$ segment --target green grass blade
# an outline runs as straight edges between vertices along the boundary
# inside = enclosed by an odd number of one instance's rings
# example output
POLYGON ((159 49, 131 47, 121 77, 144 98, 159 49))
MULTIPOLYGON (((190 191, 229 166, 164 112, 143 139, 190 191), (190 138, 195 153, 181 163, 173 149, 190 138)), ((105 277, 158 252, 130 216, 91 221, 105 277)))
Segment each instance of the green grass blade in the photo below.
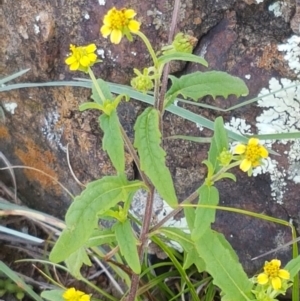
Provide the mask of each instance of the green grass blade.
MULTIPOLYGON (((92 83, 88 80, 82 79, 79 81, 74 81, 39 83, 31 83, 17 84, 1 87, 0 86, 0 91, 9 91, 15 89, 34 87, 68 86, 79 87, 92 88, 92 83)), ((174 114, 190 121, 201 125, 211 130, 215 129, 214 128, 214 123, 211 121, 201 116, 191 112, 182 108, 171 105, 166 110, 174 114)), ((136 91, 129 87, 128 86, 111 83, 107 83, 110 87, 112 93, 121 94, 128 94, 130 97, 148 104, 153 105, 153 97, 136 91)), ((247 142, 248 140, 246 137, 228 130, 226 130, 230 139, 242 142, 247 142)))
POLYGON ((1 260, 0 263, 0 271, 1 271, 8 277, 13 281, 21 288, 30 296, 35 300, 38 301, 43 301, 43 299, 32 290, 19 276, 4 263, 1 260))
MULTIPOLYGON (((21 76, 30 70, 31 69, 25 69, 8 76, 7 76, 3 78, 0 79, 0 86, 6 83, 7 82, 8 82, 16 78, 21 76)), ((1 87, 0 87, 0 91, 1 91, 1 87)))

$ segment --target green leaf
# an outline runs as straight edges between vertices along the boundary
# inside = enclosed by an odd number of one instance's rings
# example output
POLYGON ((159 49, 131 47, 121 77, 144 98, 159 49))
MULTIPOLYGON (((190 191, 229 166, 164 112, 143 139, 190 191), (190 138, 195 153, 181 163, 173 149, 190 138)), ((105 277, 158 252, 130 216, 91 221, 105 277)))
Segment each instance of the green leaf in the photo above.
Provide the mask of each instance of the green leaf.
POLYGON ((192 265, 194 264, 196 266, 199 273, 203 272, 206 269, 204 260, 200 257, 199 256, 196 249, 194 248, 187 252, 186 251, 184 261, 183 268, 183 269, 187 269, 192 265))
POLYGON ((171 87, 166 94, 165 98, 167 102, 165 106, 166 107, 173 103, 175 99, 179 94, 186 98, 188 97, 196 101, 201 98, 207 95, 211 95, 214 99, 217 96, 222 96, 226 98, 232 94, 238 96, 246 96, 249 92, 247 87, 243 80, 237 77, 232 76, 225 72, 217 71, 211 71, 207 72, 197 72, 190 74, 182 76, 179 78, 173 77, 175 76, 170 76, 172 83, 171 87))
MULTIPOLYGON (((97 79, 97 82, 106 100, 111 100, 113 99, 113 95, 111 94, 110 89, 108 85, 105 81, 101 79, 97 79)), ((97 91, 97 90, 95 86, 93 82, 92 85, 92 94, 91 98, 97 103, 101 105, 103 105, 103 102, 97 91)))
POLYGON ((22 278, 21 278, 3 262, 1 260, 0 262, 0 271, 3 273, 14 282, 23 290, 34 300, 39 301, 43 301, 42 298, 33 291, 32 288, 25 283, 22 278))
POLYGON ((140 158, 141 169, 148 176, 160 195, 171 207, 175 207, 178 203, 171 174, 165 163, 165 152, 161 147, 161 134, 159 130, 159 111, 153 108, 149 107, 139 116, 134 127, 135 133, 135 138, 134 145, 138 150, 140 158))
POLYGON ((194 243, 191 239, 190 234, 189 234, 178 228, 170 227, 165 227, 167 228, 162 228, 158 231, 163 234, 170 240, 173 240, 179 243, 183 249, 187 252, 194 248, 194 243))
POLYGON ((90 182, 85 189, 79 196, 75 197, 74 201, 69 208, 66 215, 66 226, 55 245, 50 254, 50 260, 54 262, 59 262, 64 260, 86 243, 94 231, 98 226, 98 218, 104 213, 119 202, 127 199, 128 194, 141 188, 146 188, 144 184, 140 181, 128 181, 125 175, 120 175, 118 176, 108 176, 96 181, 90 182))
POLYGON ((88 256, 84 247, 82 247, 70 255, 65 261, 67 267, 71 275, 77 279, 79 279, 79 280, 83 278, 80 272, 80 270, 83 264, 90 266, 91 266, 91 262, 88 256))
MULTIPOLYGON (((192 240, 196 241, 210 228, 211 224, 215 221, 215 217, 216 209, 213 209, 197 207, 194 228, 191 234, 192 240)), ((199 200, 198 204, 205 205, 212 205, 216 206, 219 201, 219 193, 216 187, 212 186, 202 185, 199 190, 199 200)))
POLYGON ((186 219, 190 232, 192 232, 193 228, 194 228, 195 218, 195 208, 191 207, 185 207, 183 208, 184 212, 184 215, 186 219))
POLYGON ((62 296, 64 292, 63 290, 50 290, 46 291, 43 291, 40 296, 47 300, 52 301, 65 301, 65 300, 62 296))
POLYGON ((259 139, 260 140, 276 140, 293 139, 300 139, 300 132, 291 132, 287 133, 282 133, 270 134, 252 135, 248 137, 254 137, 259 139))
POLYGON ((227 179, 225 178, 229 179, 234 180, 232 181, 236 182, 236 176, 234 174, 230 173, 224 173, 219 176, 221 177, 218 177, 218 180, 223 179, 227 179))
POLYGON ((119 173, 124 172, 125 168, 125 160, 124 143, 121 130, 119 121, 116 110, 113 110, 110 115, 102 114, 99 118, 100 126, 104 133, 104 136, 102 142, 102 146, 103 150, 107 152, 114 166, 119 173))
POLYGON ((30 70, 29 68, 27 69, 25 69, 17 72, 9 76, 6 76, 2 78, 0 78, 0 92, 3 84, 3 87, 5 83, 10 81, 16 78, 21 76, 30 70))
POLYGON ((90 247, 100 246, 104 244, 108 244, 113 242, 116 241, 115 235, 113 231, 110 229, 103 229, 105 230, 96 229, 93 233, 89 239, 85 244, 85 246, 89 248, 90 247))
POLYGON ((200 239, 195 242, 198 254, 205 262, 207 272, 213 277, 213 281, 222 291, 223 296, 222 300, 227 301, 232 300, 245 301, 254 300, 253 295, 251 295, 252 283, 248 278, 241 265, 237 260, 236 256, 232 256, 232 252, 234 252, 229 243, 225 247, 224 242, 224 238, 220 238, 219 234, 208 229, 204 235, 202 235, 200 239))
POLYGON ((300 255, 290 261, 288 263, 285 267, 284 269, 289 271, 290 272, 290 276, 291 280, 293 278, 299 273, 300 269, 300 255))
POLYGON ((180 139, 194 142, 201 143, 211 143, 211 138, 209 137, 203 137, 191 136, 179 135, 175 135, 173 136, 165 137, 165 139, 180 139))
POLYGON ((118 222, 120 223, 115 224, 114 228, 117 241, 121 252, 130 267, 133 271, 134 273, 139 274, 141 273, 141 267, 139 259, 139 257, 137 249, 137 240, 135 237, 129 220, 127 220, 123 223, 118 222))
POLYGON ((193 54, 178 52, 172 52, 174 53, 165 54, 159 57, 158 58, 158 62, 160 65, 163 64, 167 63, 173 60, 178 60, 190 62, 193 62, 201 64, 207 67, 208 67, 208 63, 207 62, 204 58, 193 54))
POLYGON ((79 107, 79 111, 82 111, 80 112, 91 109, 95 109, 101 111, 103 111, 103 105, 97 104, 99 103, 91 102, 86 102, 82 104, 79 107))
POLYGON ((214 172, 216 172, 221 168, 217 159, 220 154, 224 149, 228 151, 229 145, 228 140, 227 133, 224 127, 223 119, 222 117, 218 117, 215 121, 214 126, 214 133, 208 154, 208 160, 212 163, 214 168, 214 172))

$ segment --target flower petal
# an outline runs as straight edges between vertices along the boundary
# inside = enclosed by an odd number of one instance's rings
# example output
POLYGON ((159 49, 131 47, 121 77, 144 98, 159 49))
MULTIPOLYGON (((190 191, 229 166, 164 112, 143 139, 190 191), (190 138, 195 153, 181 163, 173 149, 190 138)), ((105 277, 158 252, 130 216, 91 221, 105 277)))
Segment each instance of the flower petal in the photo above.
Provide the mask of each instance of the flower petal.
POLYGON ((86 294, 80 298, 80 301, 90 301, 90 296, 86 294))
POLYGON ((76 62, 76 58, 73 56, 68 57, 65 61, 65 63, 68 65, 74 64, 72 63, 76 62))
POLYGON ((73 71, 78 70, 79 66, 80 65, 78 61, 76 61, 70 65, 70 70, 73 71))
POLYGON ((97 55, 95 53, 91 53, 87 55, 87 56, 90 61, 90 62, 94 63, 97 59, 97 55))
POLYGON ((278 277, 273 277, 271 280, 272 285, 275 290, 279 290, 281 287, 281 279, 278 277))
POLYGON ((277 259, 273 259, 272 261, 271 259, 271 264, 277 266, 279 268, 281 265, 281 261, 277 259))
POLYGON ((136 12, 132 9, 126 9, 124 13, 124 14, 127 19, 132 19, 136 14, 136 12))
POLYGON ((103 35, 104 38, 106 38, 110 35, 112 31, 110 27, 106 25, 103 25, 100 30, 102 35, 103 35))
POLYGON ((90 45, 86 46, 86 50, 89 54, 90 53, 94 52, 97 48, 95 44, 88 44, 90 45))
POLYGON ((258 145, 259 143, 259 139, 257 138, 250 138, 248 142, 248 145, 258 145))
POLYGON ((90 65, 90 61, 87 56, 85 56, 80 59, 80 64, 84 67, 86 67, 90 65))
POLYGON ((236 146, 234 150, 234 154, 243 154, 246 150, 246 145, 240 144, 236 146))
POLYGON ((242 171, 247 172, 251 167, 251 161, 250 161, 246 159, 245 159, 241 162, 240 166, 239 166, 242 171))
POLYGON ((259 152, 261 157, 263 158, 267 158, 269 153, 268 154, 268 150, 263 146, 260 146, 259 152))
POLYGON ((134 20, 130 20, 128 24, 128 27, 131 32, 135 33, 139 31, 140 27, 140 23, 138 21, 134 20))
POLYGON ((122 34, 121 30, 114 29, 113 31, 112 29, 110 40, 111 38, 111 42, 115 44, 119 44, 121 40, 122 36, 122 34))
POLYGON ((262 273, 258 275, 257 278, 257 283, 261 284, 262 285, 266 284, 268 281, 268 276, 264 273, 262 273))
POLYGON ((290 279, 290 274, 287 270, 281 269, 278 271, 278 276, 283 279, 287 279, 286 280, 290 279))
POLYGON ((74 287, 67 289, 63 294, 63 298, 67 300, 71 298, 73 298, 76 293, 76 291, 74 287))

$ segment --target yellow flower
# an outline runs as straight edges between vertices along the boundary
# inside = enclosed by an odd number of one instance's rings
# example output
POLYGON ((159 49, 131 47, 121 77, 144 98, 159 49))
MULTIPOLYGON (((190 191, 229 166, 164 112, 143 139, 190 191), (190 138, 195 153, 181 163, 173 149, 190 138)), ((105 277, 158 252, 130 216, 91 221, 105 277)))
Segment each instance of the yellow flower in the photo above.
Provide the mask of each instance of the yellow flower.
POLYGON ((269 282, 275 290, 279 290, 281 288, 282 284, 281 278, 282 279, 288 280, 290 279, 290 275, 288 271, 283 269, 280 269, 281 264, 281 260, 274 259, 269 262, 266 261, 264 267, 264 272, 258 275, 257 278, 257 283, 263 285, 268 283, 269 282))
POLYGON ((140 27, 140 23, 133 19, 137 13, 132 9, 125 9, 117 10, 114 6, 105 16, 103 21, 103 25, 100 30, 103 36, 103 37, 107 38, 110 34, 110 41, 115 44, 119 44, 124 34, 131 42, 132 38, 130 32, 135 33, 139 31, 140 27))
POLYGON ((243 160, 242 161, 240 165, 240 169, 245 172, 246 172, 252 168, 261 165, 261 160, 262 158, 266 158, 268 157, 268 153, 267 149, 263 146, 259 144, 259 139, 255 138, 250 138, 247 145, 240 144, 236 146, 234 150, 234 154, 239 154, 243 160))
POLYGON ((81 291, 77 290, 74 289, 76 288, 70 288, 66 290, 63 295, 64 300, 69 301, 90 301, 90 295, 88 295, 81 291))
POLYGON ((71 44, 70 49, 72 53, 65 61, 66 64, 69 65, 71 71, 79 70, 87 73, 88 67, 92 67, 97 60, 97 55, 94 53, 96 49, 96 45, 94 44, 90 44, 86 46, 81 46, 77 47, 71 44))

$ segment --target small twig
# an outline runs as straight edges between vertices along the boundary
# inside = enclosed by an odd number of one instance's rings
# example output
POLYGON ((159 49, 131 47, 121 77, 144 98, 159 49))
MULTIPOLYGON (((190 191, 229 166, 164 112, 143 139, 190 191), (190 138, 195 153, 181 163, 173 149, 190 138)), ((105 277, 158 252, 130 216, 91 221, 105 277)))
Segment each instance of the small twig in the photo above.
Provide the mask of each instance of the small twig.
POLYGON ((93 260, 102 268, 102 271, 100 272, 105 272, 106 275, 110 280, 112 284, 116 289, 119 293, 123 295, 124 293, 124 292, 121 287, 118 283, 114 278, 113 276, 108 270, 105 266, 96 256, 92 256, 93 260))
MULTIPOLYGON (((163 74, 162 81, 159 98, 157 109, 163 114, 164 104, 164 98, 167 90, 168 80, 169 73, 170 67, 169 63, 167 63, 164 68, 163 74)), ((178 17, 180 5, 180 0, 175 0, 174 8, 172 18, 169 34, 168 39, 168 43, 171 44, 175 33, 178 17)))
POLYGON ((134 161, 141 177, 146 186, 150 188, 152 185, 149 181, 147 177, 144 173, 140 168, 140 161, 138 156, 137 155, 129 138, 121 125, 120 126, 120 127, 122 134, 124 140, 128 150, 134 161))
MULTIPOLYGON (((139 240, 140 240, 141 244, 138 249, 140 263, 143 259, 145 246, 148 240, 148 236, 152 215, 153 210, 154 194, 154 188, 152 184, 150 186, 146 185, 151 189, 148 193, 147 200, 141 232, 139 240)), ((162 86, 160 87, 159 79, 155 79, 154 102, 154 108, 158 109, 161 115, 159 125, 160 132, 162 133, 162 119, 164 102, 164 98, 167 87, 169 68, 165 67, 163 78, 162 86)), ((133 274, 129 293, 126 299, 128 301, 134 301, 136 296, 137 291, 139 286, 139 275, 133 274)), ((174 33, 177 21, 178 13, 180 4, 180 0, 175 0, 175 4, 173 12, 172 19, 171 28, 169 34, 169 42, 172 40, 174 33)))
POLYGON ((21 200, 17 197, 16 193, 13 193, 4 183, 0 181, 0 187, 13 201, 14 199, 15 204, 20 205, 24 205, 21 200))
MULTIPOLYGON (((152 217, 152 212, 154 197, 154 187, 152 186, 149 192, 148 192, 145 211, 144 216, 141 232, 139 240, 140 240, 141 244, 138 249, 139 258, 141 263, 143 259, 145 246, 147 242, 151 219, 152 217)), ((127 301, 134 301, 139 285, 139 275, 135 274, 133 274, 131 281, 131 285, 129 293, 127 299, 127 301)))
POLYGON ((68 143, 66 148, 67 160, 68 166, 72 176, 73 176, 74 179, 80 186, 85 187, 86 187, 83 183, 79 181, 79 180, 76 176, 74 172, 70 163, 69 150, 68 145, 69 147, 69 143, 68 143))
MULTIPOLYGON (((9 168, 9 170, 12 180, 14 188, 14 196, 12 198, 18 206, 22 204, 18 198, 17 197, 17 187, 16 180, 14 172, 15 171, 11 168, 9 168)), ((11 165, 7 158, 6 157, 1 151, 0 153, 0 157, 8 167, 11 167, 11 165)))

